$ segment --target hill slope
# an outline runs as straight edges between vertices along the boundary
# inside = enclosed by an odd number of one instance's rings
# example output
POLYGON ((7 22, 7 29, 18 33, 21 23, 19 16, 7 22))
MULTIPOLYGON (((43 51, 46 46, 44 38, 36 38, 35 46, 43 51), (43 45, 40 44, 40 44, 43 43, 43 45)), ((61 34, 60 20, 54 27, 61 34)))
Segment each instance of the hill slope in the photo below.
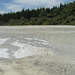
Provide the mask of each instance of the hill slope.
POLYGON ((50 9, 51 8, 40 8, 29 10, 30 9, 24 10, 24 9, 21 11, 15 12, 17 13, 13 12, 2 14, 0 14, 0 25, 75 25, 75 0, 74 2, 66 4, 63 5, 61 2, 60 7, 55 7, 54 5, 54 7, 50 9))

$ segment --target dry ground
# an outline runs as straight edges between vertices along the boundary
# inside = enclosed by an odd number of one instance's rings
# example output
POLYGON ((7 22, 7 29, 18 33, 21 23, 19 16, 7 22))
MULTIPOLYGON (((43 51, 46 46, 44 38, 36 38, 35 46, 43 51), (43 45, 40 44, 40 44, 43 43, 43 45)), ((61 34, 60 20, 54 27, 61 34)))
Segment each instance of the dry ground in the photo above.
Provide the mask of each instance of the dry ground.
MULTIPOLYGON (((49 42, 49 43, 45 50, 45 53, 41 53, 40 55, 35 55, 27 57, 26 57, 19 59, 8 59, 0 58, 0 75, 75 75, 75 27, 69 26, 14 26, 10 27, 12 26, 9 26, 5 27, 0 27, 0 38, 13 38, 18 36, 27 35, 40 38, 41 39, 43 39, 49 42), (53 53, 49 53, 52 51, 53 51, 53 53)), ((11 48, 12 50, 12 47, 11 48)))

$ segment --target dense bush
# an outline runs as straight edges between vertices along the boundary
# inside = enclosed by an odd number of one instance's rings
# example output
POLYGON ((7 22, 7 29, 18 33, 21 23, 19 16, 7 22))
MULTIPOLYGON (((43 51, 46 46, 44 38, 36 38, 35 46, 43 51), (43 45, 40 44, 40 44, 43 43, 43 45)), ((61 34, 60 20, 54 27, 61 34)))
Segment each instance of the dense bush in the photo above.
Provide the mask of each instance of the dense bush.
POLYGON ((54 5, 54 7, 50 9, 51 8, 39 8, 30 10, 28 9, 24 10, 24 9, 21 11, 15 12, 17 13, 13 12, 2 14, 0 14, 0 25, 75 25, 75 0, 74 2, 65 4, 64 5, 61 3, 60 2, 60 7, 55 7, 54 5))

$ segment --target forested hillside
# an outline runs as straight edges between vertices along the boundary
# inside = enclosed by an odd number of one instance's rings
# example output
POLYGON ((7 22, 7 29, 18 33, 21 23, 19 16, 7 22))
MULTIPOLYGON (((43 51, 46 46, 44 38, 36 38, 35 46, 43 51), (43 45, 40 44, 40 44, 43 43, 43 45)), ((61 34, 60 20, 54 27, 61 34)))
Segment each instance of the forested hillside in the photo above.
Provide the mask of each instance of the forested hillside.
POLYGON ((59 7, 55 7, 54 5, 54 7, 50 9, 51 8, 40 8, 29 10, 30 9, 23 10, 25 9, 21 10, 23 11, 13 12, 2 14, 0 14, 0 25, 75 25, 75 0, 74 2, 65 4, 63 6, 62 2, 59 7))

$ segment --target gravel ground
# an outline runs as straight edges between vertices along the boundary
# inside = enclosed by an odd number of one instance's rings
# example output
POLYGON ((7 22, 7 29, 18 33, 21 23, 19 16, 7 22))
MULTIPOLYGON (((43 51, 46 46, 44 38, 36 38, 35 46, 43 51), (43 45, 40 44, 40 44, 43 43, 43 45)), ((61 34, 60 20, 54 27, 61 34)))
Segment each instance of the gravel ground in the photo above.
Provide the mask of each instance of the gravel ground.
POLYGON ((0 60, 0 75, 75 75, 75 27, 73 26, 1 26, 0 28, 0 60), (5 54, 2 51, 7 51, 8 54, 6 54, 8 56, 1 56, 1 55, 5 54), (24 51, 23 53, 19 51, 24 51), (25 54, 27 51, 27 55, 25 54), (14 55, 17 54, 19 55, 14 55), (4 50, 5 49, 7 50, 4 50), (20 56, 21 55, 23 56, 20 56), (6 57, 8 58, 5 58, 6 57))

